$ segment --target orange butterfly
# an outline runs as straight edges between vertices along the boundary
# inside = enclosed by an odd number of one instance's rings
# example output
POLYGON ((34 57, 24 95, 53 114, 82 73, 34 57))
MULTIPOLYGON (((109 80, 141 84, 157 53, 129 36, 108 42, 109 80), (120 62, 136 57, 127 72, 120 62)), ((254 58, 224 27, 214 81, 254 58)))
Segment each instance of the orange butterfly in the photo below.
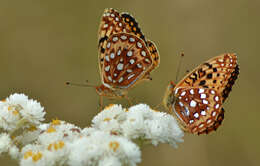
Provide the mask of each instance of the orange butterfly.
POLYGON ((223 104, 228 96, 236 79, 237 79, 239 72, 239 67, 237 63, 237 56, 234 54, 225 54, 215 57, 200 65, 188 74, 176 85, 172 81, 167 88, 163 102, 165 107, 174 115, 184 130, 185 131, 196 134, 208 133, 212 131, 217 129, 221 124, 224 118, 224 111, 223 104))

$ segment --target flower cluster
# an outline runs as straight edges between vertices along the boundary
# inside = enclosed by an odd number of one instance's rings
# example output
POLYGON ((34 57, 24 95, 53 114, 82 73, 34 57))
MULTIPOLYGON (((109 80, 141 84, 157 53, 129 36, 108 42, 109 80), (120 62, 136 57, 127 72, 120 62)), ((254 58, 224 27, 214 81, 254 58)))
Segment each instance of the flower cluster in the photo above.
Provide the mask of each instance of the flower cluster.
POLYGON ((0 102, 0 128, 2 129, 0 133, 0 154, 7 153, 14 159, 18 160, 21 166, 29 165, 36 166, 42 166, 46 165, 50 166, 59 165, 96 166, 118 166, 125 165, 134 166, 141 162, 141 155, 140 146, 150 143, 156 145, 159 143, 168 143, 176 147, 176 142, 182 142, 183 133, 176 121, 173 117, 167 114, 153 110, 147 105, 141 104, 126 109, 119 105, 111 105, 107 107, 101 112, 93 118, 91 126, 83 129, 67 122, 56 119, 49 123, 43 123, 45 113, 43 107, 37 102, 22 94, 14 94, 0 102))

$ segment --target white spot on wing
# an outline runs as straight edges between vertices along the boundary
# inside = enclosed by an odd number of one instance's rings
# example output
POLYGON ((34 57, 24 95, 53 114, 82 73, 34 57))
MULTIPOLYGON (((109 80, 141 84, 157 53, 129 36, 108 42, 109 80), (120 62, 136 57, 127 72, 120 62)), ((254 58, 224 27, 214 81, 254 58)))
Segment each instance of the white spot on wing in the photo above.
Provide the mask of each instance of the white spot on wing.
POLYGON ((196 101, 192 100, 191 99, 190 106, 192 107, 196 107, 196 103, 197 105, 196 101))
POLYGON ((113 43, 114 42, 118 41, 118 37, 116 36, 114 37, 113 37, 112 41, 113 39, 113 43))
POLYGON ((142 44, 139 42, 137 42, 137 46, 140 48, 142 48, 142 44))
POLYGON ((213 90, 211 90, 211 94, 215 94, 215 91, 213 90))
POLYGON ((219 108, 219 104, 216 104, 215 107, 217 110, 219 108))
POLYGON ((208 104, 208 101, 204 99, 203 102, 203 104, 208 104))
POLYGON ((149 59, 147 58, 145 58, 145 60, 147 63, 151 63, 149 59))
POLYGON ((135 62, 135 60, 134 59, 130 59, 129 63, 130 61, 130 64, 134 64, 135 62))
POLYGON ((142 49, 141 54, 142 56, 146 56, 146 52, 143 50, 142 49))
POLYGON ((200 97, 201 99, 205 99, 206 98, 206 94, 201 94, 200 97))
POLYGON ((179 88, 176 88, 175 91, 175 96, 178 92, 179 88))
POLYGON ((104 68, 106 72, 108 72, 110 68, 110 65, 109 65, 104 68))
POLYGON ((128 76, 128 80, 135 76, 135 74, 130 74, 132 75, 128 76))
POLYGON ((203 89, 199 89, 199 93, 203 93, 205 90, 203 89))
POLYGON ((201 115, 205 116, 206 115, 206 111, 202 110, 204 111, 201 111, 201 115))
POLYGON ((108 26, 108 24, 104 24, 104 26, 102 27, 107 28, 108 26))
POLYGON ((134 42, 136 40, 134 38, 130 37, 129 40, 130 42, 134 42))
POLYGON ((134 54, 133 53, 131 50, 127 52, 127 56, 130 57, 134 54))
POLYGON ((108 63, 110 60, 108 55, 106 55, 105 58, 108 63))
POLYGON ((118 50, 117 55, 120 56, 121 52, 121 50, 118 50))
POLYGON ((185 107, 185 115, 188 116, 190 115, 190 111, 189 111, 188 107, 185 107))
POLYGON ((199 114, 197 112, 193 114, 195 118, 199 118, 199 114))
POLYGON ((194 94, 194 89, 191 89, 190 92, 190 94, 194 94))
POLYGON ((108 76, 108 80, 111 81, 112 81, 112 77, 110 76, 108 76))
POLYGON ((127 36, 123 35, 120 37, 122 40, 126 40, 127 38, 127 36))
POLYGON ((123 77, 120 77, 118 81, 118 83, 121 83, 123 81, 123 77))
POLYGON ((138 68, 142 68, 142 64, 138 63, 137 66, 138 68))
POLYGON ((184 106, 182 102, 180 101, 179 100, 179 104, 182 108, 184 106))
POLYGON ((186 93, 186 91, 183 91, 181 94, 181 96, 184 96, 186 93))
POLYGON ((219 101, 219 97, 217 96, 215 96, 215 101, 219 101))
POLYGON ((118 71, 123 70, 124 65, 121 63, 120 62, 117 66, 117 70, 120 70, 118 71))
POLYGON ((201 128, 205 125, 203 123, 199 125, 199 128, 201 128))
POLYGON ((111 53, 110 56, 111 59, 114 59, 115 58, 115 54, 113 53, 111 53))
POLYGON ((224 60, 222 59, 218 59, 219 62, 224 62, 224 60))
POLYGON ((130 73, 133 71, 131 69, 127 69, 127 72, 130 73))
POLYGON ((107 44, 107 48, 110 48, 111 43, 109 41, 107 44))

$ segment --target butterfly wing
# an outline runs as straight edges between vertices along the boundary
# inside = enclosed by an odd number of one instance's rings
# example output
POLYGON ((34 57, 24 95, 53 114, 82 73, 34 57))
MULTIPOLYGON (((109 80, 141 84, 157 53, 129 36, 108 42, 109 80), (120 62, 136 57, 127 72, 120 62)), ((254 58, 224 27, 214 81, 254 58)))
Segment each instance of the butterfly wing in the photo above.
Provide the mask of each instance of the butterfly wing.
POLYGON ((108 38, 110 37, 108 36, 121 32, 125 32, 126 30, 125 28, 126 26, 124 22, 119 13, 115 10, 111 8, 112 9, 105 9, 105 10, 101 19, 101 20, 98 32, 98 40, 99 58, 99 63, 100 71, 103 64, 103 61, 105 54, 104 54, 108 38))
POLYGON ((176 88, 181 87, 191 87, 210 88, 215 89, 222 97, 222 99, 223 103, 228 96, 237 77, 239 73, 239 68, 237 62, 237 56, 234 54, 222 54, 222 55, 215 57, 200 65, 191 72, 184 77, 184 79, 179 82, 176 86, 176 88))
POLYGON ((174 102, 171 110, 183 127, 185 131, 192 133, 200 134, 204 133, 208 133, 214 129, 215 130, 219 127, 217 124, 221 123, 224 117, 224 113, 222 110, 222 103, 220 94, 218 94, 216 90, 211 88, 197 88, 189 87, 191 88, 183 87, 179 87, 173 92, 176 98, 174 102))
POLYGON ((128 13, 122 13, 121 16, 124 21, 125 25, 126 23, 126 28, 128 32, 136 35, 140 38, 144 40, 146 42, 144 34, 142 33, 140 27, 139 28, 138 23, 135 18, 128 13))
POLYGON ((138 26, 138 24, 134 18, 134 17, 127 13, 123 13, 121 14, 117 11, 115 9, 109 8, 111 9, 105 9, 102 17, 101 20, 98 32, 98 39, 99 59, 99 65, 100 71, 102 70, 103 62, 105 55, 105 51, 107 43, 108 38, 112 35, 118 33, 129 33, 137 35, 139 37, 145 41, 145 38, 141 31, 141 30, 138 26))
POLYGON ((147 40, 147 46, 151 54, 151 56, 153 60, 153 68, 152 66, 151 71, 159 66, 160 62, 160 58, 158 50, 155 44, 153 44, 155 43, 149 40, 147 40))
POLYGON ((153 65, 153 60, 147 47, 146 46, 144 41, 135 35, 127 33, 118 33, 110 36, 107 42, 106 48, 104 53, 105 55, 103 60, 104 62, 103 66, 101 67, 102 81, 105 86, 114 89, 126 89, 133 86, 138 82, 142 80, 153 65))

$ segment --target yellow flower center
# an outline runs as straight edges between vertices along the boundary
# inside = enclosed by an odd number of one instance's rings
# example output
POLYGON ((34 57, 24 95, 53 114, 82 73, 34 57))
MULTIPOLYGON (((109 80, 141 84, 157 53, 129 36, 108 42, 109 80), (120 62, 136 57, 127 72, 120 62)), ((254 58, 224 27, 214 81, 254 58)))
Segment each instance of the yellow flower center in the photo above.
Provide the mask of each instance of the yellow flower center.
POLYGON ((117 141, 113 141, 109 143, 109 147, 115 152, 119 147, 119 143, 117 141))
POLYGON ((53 149, 53 147, 55 151, 56 151, 63 148, 65 144, 64 143, 63 141, 59 141, 52 144, 49 144, 48 149, 50 151, 54 150, 53 149))
POLYGON ((57 119, 53 119, 52 121, 52 125, 60 125, 61 123, 61 121, 57 119))
POLYGON ((56 131, 56 129, 52 127, 50 127, 47 129, 47 133, 57 132, 56 131))

